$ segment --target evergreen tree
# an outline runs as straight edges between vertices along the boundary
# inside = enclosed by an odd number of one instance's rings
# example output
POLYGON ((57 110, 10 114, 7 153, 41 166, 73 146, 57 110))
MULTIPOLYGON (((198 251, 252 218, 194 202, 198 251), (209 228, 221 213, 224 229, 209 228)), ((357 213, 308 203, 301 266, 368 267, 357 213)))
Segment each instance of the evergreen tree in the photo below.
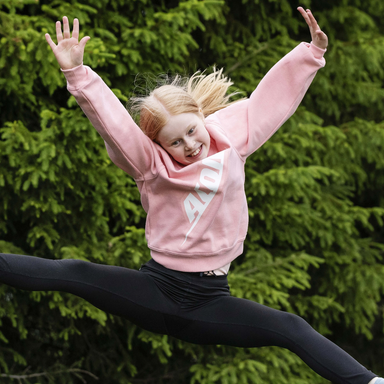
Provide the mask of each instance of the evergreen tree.
MULTIPOLYGON (((74 258, 138 269, 150 257, 144 238, 145 217, 135 183, 109 160, 102 141, 65 88, 65 80, 44 38, 45 31, 54 36, 54 22, 64 16, 80 18, 82 36, 91 35, 84 61, 99 73, 124 104, 132 93, 144 93, 142 82, 135 81, 138 73, 189 73, 215 65, 223 67, 243 95, 249 95, 270 67, 300 41, 308 41, 310 33, 296 10, 297 1, 250 0, 120 1, 88 0, 63 2, 47 0, 0 0, 0 251, 33 255, 52 259, 74 258)), ((232 264, 229 277, 233 295, 250 299, 272 307, 297 313, 376 373, 384 375, 381 351, 384 344, 382 298, 384 287, 384 195, 384 154, 383 91, 384 27, 381 22, 384 6, 381 0, 304 1, 300 5, 311 8, 330 40, 326 67, 320 71, 297 113, 260 149, 248 159, 246 167, 250 223, 245 253, 232 264)), ((244 349, 219 346, 197 346, 142 330, 125 320, 104 313, 77 297, 57 292, 24 292, 2 285, 0 291, 0 376, 3 383, 95 383, 99 381, 111 383, 284 383, 325 382, 289 351, 277 348, 244 349)))

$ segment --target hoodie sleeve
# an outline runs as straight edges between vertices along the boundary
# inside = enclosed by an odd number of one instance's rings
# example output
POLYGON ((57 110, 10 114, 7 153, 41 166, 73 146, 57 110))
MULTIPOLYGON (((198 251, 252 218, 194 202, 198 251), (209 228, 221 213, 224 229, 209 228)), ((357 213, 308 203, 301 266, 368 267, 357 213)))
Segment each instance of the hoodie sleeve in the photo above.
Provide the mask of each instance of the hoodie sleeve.
POLYGON ((67 80, 67 87, 78 103, 94 127, 99 133, 104 140, 109 155, 112 161, 136 180, 142 180, 156 176, 155 158, 157 153, 154 144, 141 130, 133 120, 126 109, 119 100, 99 76, 90 68, 83 65, 67 70, 62 70, 67 80))
POLYGON ((221 127, 239 153, 244 159, 264 144, 295 111, 302 100, 318 69, 326 65, 323 56, 326 50, 319 48, 312 44, 306 43, 301 43, 271 68, 248 99, 234 104, 208 117, 208 121, 215 123, 221 127))

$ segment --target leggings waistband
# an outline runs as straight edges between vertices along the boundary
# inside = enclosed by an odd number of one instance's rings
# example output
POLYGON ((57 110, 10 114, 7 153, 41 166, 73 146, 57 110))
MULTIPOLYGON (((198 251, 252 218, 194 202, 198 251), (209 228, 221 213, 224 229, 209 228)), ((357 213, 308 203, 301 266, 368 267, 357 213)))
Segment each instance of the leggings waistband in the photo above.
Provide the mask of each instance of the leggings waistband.
POLYGON ((173 272, 185 274, 186 275, 202 277, 227 277, 228 273, 224 273, 224 270, 228 271, 230 264, 230 263, 221 268, 220 268, 213 270, 198 272, 187 272, 175 270, 165 267, 161 264, 157 262, 153 259, 150 259, 146 264, 153 266, 159 266, 173 272))

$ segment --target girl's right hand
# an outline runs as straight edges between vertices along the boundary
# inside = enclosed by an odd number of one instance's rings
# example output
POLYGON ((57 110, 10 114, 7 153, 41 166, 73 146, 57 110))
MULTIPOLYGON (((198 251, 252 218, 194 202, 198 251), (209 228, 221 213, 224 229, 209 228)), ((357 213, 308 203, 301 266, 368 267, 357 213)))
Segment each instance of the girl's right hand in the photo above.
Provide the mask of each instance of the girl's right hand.
POLYGON ((68 19, 65 15, 63 18, 63 23, 64 37, 61 28, 61 22, 57 20, 56 27, 57 45, 53 42, 49 34, 45 34, 45 37, 55 56, 62 70, 70 69, 82 64, 85 46, 90 38, 89 36, 83 37, 80 42, 78 41, 79 35, 79 23, 78 19, 74 19, 73 25, 72 38, 70 35, 70 31, 68 19))

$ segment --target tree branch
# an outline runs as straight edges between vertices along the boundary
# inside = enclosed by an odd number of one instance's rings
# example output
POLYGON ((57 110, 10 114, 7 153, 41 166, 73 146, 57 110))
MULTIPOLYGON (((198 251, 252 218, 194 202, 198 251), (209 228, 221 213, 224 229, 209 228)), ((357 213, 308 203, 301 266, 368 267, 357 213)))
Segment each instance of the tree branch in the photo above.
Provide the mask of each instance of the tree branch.
MULTIPOLYGON (((36 377, 40 377, 44 376, 47 377, 51 375, 57 375, 63 373, 77 373, 84 374, 88 375, 97 380, 99 379, 97 376, 92 373, 88 371, 76 368, 72 368, 67 370, 62 370, 51 372, 45 372, 29 374, 15 375, 4 374, 0 374, 0 377, 8 378, 13 379, 20 380, 18 381, 36 377)), ((82 379, 83 382, 86 383, 86 381, 82 379)))
POLYGON ((245 56, 240 60, 231 66, 231 67, 223 74, 228 75, 246 62, 250 59, 257 55, 269 47, 269 45, 268 43, 264 43, 260 48, 254 50, 249 54, 245 56))

